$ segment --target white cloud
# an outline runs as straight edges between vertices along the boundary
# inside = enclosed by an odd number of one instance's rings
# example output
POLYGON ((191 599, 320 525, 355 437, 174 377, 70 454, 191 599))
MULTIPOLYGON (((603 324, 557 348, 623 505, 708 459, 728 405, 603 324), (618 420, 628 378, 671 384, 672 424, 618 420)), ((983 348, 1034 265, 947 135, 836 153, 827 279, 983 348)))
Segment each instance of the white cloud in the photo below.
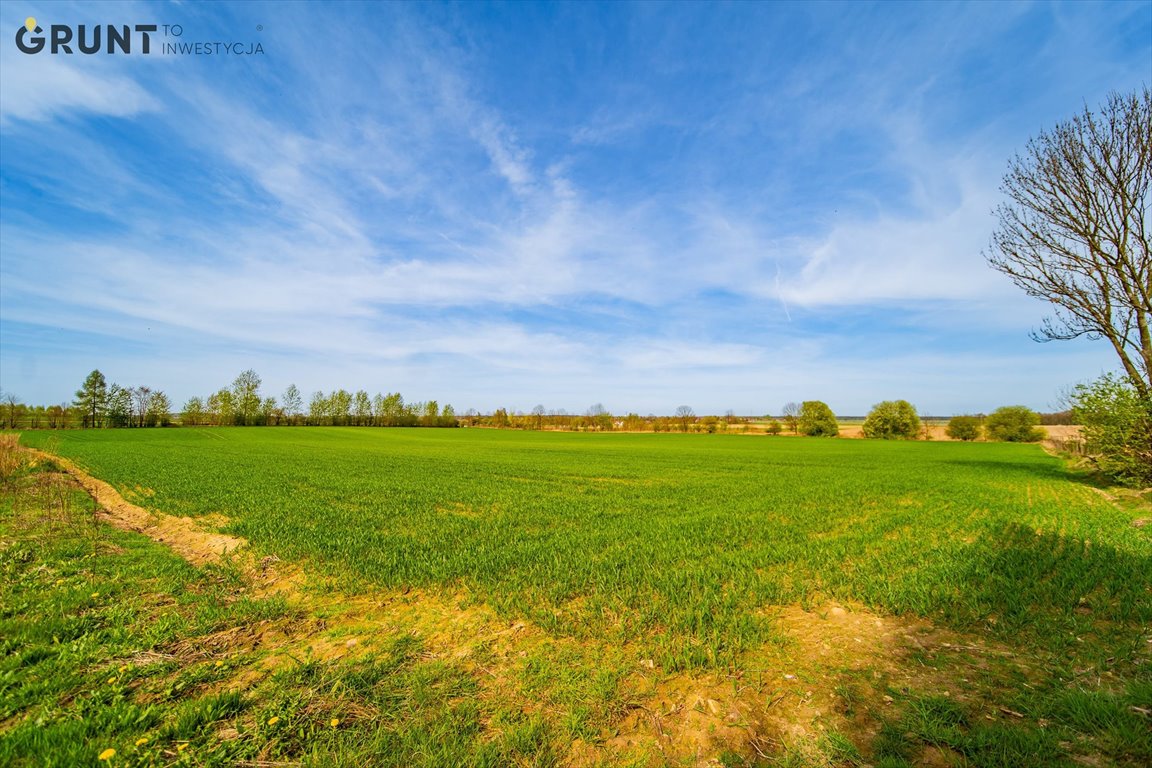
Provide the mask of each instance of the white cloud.
POLYGON ((21 54, 14 46, 6 44, 0 57, 0 127, 17 120, 40 122, 74 112, 82 112, 127 117, 159 108, 158 102, 130 77, 111 71, 94 57, 85 57, 75 64, 59 56, 21 54))

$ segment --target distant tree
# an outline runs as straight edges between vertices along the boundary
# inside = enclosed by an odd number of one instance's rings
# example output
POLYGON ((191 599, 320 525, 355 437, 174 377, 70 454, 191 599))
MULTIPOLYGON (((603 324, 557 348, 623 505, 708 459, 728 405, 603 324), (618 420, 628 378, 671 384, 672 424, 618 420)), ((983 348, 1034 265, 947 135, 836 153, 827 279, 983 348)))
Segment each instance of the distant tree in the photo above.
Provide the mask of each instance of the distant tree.
POLYGON ((1041 425, 1073 425, 1077 423, 1071 409, 1067 409, 1062 411, 1045 413, 1040 413, 1041 425))
POLYGON ((20 398, 11 392, 3 394, 3 403, 6 421, 8 429, 16 429, 18 418, 22 411, 20 398))
POLYGON ((372 403, 368 393, 364 390, 358 390, 355 394, 353 400, 353 414, 356 425, 363 426, 370 425, 372 417, 372 403))
POLYGON ((152 395, 149 404, 145 419, 148 426, 157 426, 166 427, 171 424, 171 415, 172 407, 170 399, 163 391, 157 390, 152 395))
POLYGON ((421 425, 429 427, 437 426, 439 419, 439 407, 438 402, 434 400, 430 400, 423 405, 421 416, 421 425))
POLYGON ((862 431, 865 437, 876 439, 915 439, 918 435, 921 425, 916 409, 905 399, 895 401, 884 401, 873 406, 863 424, 862 431))
POLYGON ((919 432, 919 438, 928 441, 933 440, 933 426, 928 420, 921 420, 919 432))
POLYGON ((450 404, 446 404, 441 412, 439 419, 439 426, 444 427, 449 427, 454 428, 459 426, 459 423, 455 413, 454 409, 450 404))
POLYGON ((833 437, 839 434, 838 424, 834 414, 827 404, 821 401, 804 401, 800 406, 797 418, 797 427, 799 432, 807 436, 826 436, 833 437))
POLYGON ((203 400, 197 396, 193 396, 186 401, 182 410, 181 424, 187 426, 194 426, 202 424, 204 422, 206 414, 203 400))
POLYGON ((54 405, 46 408, 46 416, 48 421, 48 425, 50 429, 62 428, 66 425, 67 413, 66 407, 62 405, 54 405))
POLYGON ((267 396, 261 402, 260 409, 258 415, 258 423, 265 425, 271 425, 278 426, 284 418, 284 413, 277 403, 276 399, 271 396, 267 396))
POLYGON ((543 422, 546 411, 545 407, 540 403, 532 409, 533 423, 533 428, 540 431, 543 427, 543 422))
POLYGON ((1112 93, 1098 114, 1088 109, 1030 141, 1023 156, 1012 159, 1001 187, 1009 201, 997 207, 998 229, 993 235, 988 262, 1028 294, 1054 304, 1054 313, 1034 336, 1038 341, 1067 340, 1082 336, 1107 339, 1139 397, 1152 397, 1152 233, 1149 229, 1149 190, 1152 185, 1152 91, 1146 86, 1127 95, 1112 93))
POLYGON ((405 417, 405 402, 403 396, 399 393, 390 393, 382 400, 382 409, 380 415, 382 425, 394 427, 403 425, 405 417))
POLYGON ((133 410, 133 400, 131 390, 114 383, 108 389, 106 412, 106 422, 109 427, 122 428, 131 426, 133 410))
POLYGON ((102 422, 105 410, 107 397, 107 384, 104 375, 98 370, 93 370, 85 380, 81 388, 76 392, 74 404, 82 413, 82 427, 87 428, 99 427, 102 422))
POLYGON ((234 398, 231 390, 222 388, 207 398, 207 409, 210 415, 212 424, 218 426, 231 426, 234 422, 234 398))
POLYGON ((253 369, 248 369, 239 373, 232 383, 232 392, 234 400, 234 407, 235 423, 239 425, 250 425, 256 422, 261 403, 260 388, 262 382, 260 377, 253 369))
POLYGON ((611 431, 613 427, 613 418, 611 413, 600 403, 594 403, 588 410, 586 415, 591 428, 602 431, 611 431))
POLYGON ((766 433, 773 435, 779 435, 782 430, 781 422, 773 418, 768 423, 766 429, 766 433))
POLYGON ((679 425, 680 431, 684 432, 688 432, 689 426, 695 422, 695 413, 691 406, 685 405, 681 405, 676 410, 675 417, 679 425))
POLYGON ((283 394, 281 401, 286 418, 293 425, 297 424, 303 410, 303 400, 300 391, 293 382, 287 388, 283 394))
POLYGON ((623 423, 623 428, 627 431, 634 432, 643 431, 646 427, 646 421, 638 413, 631 412, 625 416, 623 423))
POLYGON ((954 440, 969 441, 975 440, 980 437, 982 426, 982 417, 971 415, 958 415, 951 418, 946 427, 946 435, 954 440))
POLYGON ((782 417, 787 427, 795 434, 799 434, 799 418, 801 410, 801 406, 795 402, 788 402, 783 406, 782 413, 782 417))
POLYGON ((1085 446, 1100 470, 1115 480, 1126 485, 1145 487, 1152 485, 1152 398, 1142 397, 1131 381, 1112 375, 1107 375, 1093 382, 1076 387, 1072 394, 1073 413, 1082 430, 1085 446))
POLYGON ((144 427, 147 415, 150 411, 153 394, 153 390, 149 387, 145 386, 131 387, 128 391, 132 401, 133 409, 133 426, 144 427))
POLYGON ((352 394, 343 389, 338 389, 330 395, 330 415, 333 425, 344 425, 349 424, 352 401, 352 394))
POLYGON ((309 423, 313 425, 323 425, 330 418, 330 399, 321 391, 317 391, 312 394, 309 405, 309 423))
POLYGON ((1009 442, 1036 442, 1042 440, 1045 436, 1045 431, 1039 428, 1040 419, 1037 413, 1024 406, 1006 406, 996 409, 985 421, 985 429, 990 439, 1009 442))

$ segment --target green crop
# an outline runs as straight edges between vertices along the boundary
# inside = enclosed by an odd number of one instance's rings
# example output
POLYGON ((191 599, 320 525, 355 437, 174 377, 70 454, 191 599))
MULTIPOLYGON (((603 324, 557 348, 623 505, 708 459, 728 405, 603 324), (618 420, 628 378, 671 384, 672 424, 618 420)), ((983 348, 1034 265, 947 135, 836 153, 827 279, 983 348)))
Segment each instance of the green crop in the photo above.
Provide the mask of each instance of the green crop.
POLYGON ((948 626, 1037 643, 1056 653, 1095 632, 1126 632, 1129 648, 1152 618, 1152 538, 1036 446, 944 443, 889 443, 692 435, 617 435, 317 428, 284 430, 200 429, 25 434, 27 444, 56 441, 54 447, 139 502, 175 515, 226 515, 228 532, 248 538, 256 551, 302 561, 359 587, 440 589, 482 601, 508 617, 529 619, 553 635, 633 643, 668 670, 724 667, 775 636, 768 606, 827 599, 859 602, 882 612, 927 616, 948 626))

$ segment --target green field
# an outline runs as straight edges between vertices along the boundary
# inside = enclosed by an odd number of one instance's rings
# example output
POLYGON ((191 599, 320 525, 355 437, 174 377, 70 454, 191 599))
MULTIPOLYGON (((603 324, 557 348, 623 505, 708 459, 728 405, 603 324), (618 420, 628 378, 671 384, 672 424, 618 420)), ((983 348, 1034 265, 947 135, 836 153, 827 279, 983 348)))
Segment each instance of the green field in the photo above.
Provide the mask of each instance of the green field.
MULTIPOLYGON (((502 622, 525 622, 553 644, 529 649, 511 690, 524 697, 552 697, 559 713, 546 741, 562 762, 573 737, 597 747, 603 760, 638 688, 626 681, 629 667, 645 659, 662 681, 764 675, 770 658, 791 646, 778 609, 837 605, 941 628, 960 641, 995 646, 1007 666, 988 670, 969 704, 939 703, 939 691, 902 689, 889 713, 873 711, 841 667, 827 670, 842 702, 837 728, 846 743, 821 742, 810 764, 917 764, 918 749, 939 748, 965 765, 1057 764, 1079 753, 1134 765, 1152 757, 1144 709, 1151 704, 1152 528, 1132 525, 1147 509, 1119 506, 1036 446, 689 435, 562 434, 479 430, 254 429, 27 432, 21 441, 71 459, 139 504, 173 515, 225 517, 224 531, 246 538, 257 555, 274 555, 349 595, 418 593, 443 603, 486 610, 502 622), (571 654, 563 664, 598 667, 599 675, 548 670, 559 648, 571 654), (999 705, 1021 721, 991 726, 976 715, 999 705), (872 725, 852 732, 852 702, 862 696, 872 725), (1010 665, 1015 655, 1043 671, 1024 679, 1010 665), (1077 671, 1091 667, 1094 683, 1077 671)), ((801 759, 782 742, 774 756, 736 746, 730 763, 801 759)), ((925 657, 920 664, 951 664, 925 657)))

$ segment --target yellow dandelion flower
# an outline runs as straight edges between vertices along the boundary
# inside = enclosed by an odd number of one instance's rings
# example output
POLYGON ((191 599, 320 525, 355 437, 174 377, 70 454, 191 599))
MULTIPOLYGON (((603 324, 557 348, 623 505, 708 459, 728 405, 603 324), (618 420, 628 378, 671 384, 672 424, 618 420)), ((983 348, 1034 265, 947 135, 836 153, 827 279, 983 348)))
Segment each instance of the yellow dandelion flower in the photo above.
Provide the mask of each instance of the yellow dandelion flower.
POLYGON ((188 748, 189 744, 187 743, 181 743, 183 744, 179 744, 177 748, 179 752, 182 752, 188 748))
POLYGON ((335 728, 338 727, 341 721, 337 718, 333 718, 330 722, 331 727, 335 728))
POLYGON ((108 684, 114 684, 117 680, 118 679, 114 676, 108 679, 108 684))
POLYGON ((130 666, 126 665, 122 665, 118 670, 122 673, 128 670, 130 666))
POLYGON ((99 754, 98 759, 101 761, 108 761, 112 759, 116 754, 116 750, 112 748, 108 748, 99 754))
POLYGON ((279 716, 274 716, 268 719, 267 724, 270 726, 277 724, 280 720, 279 716))
POLYGON ((215 663, 215 667, 219 668, 223 666, 223 661, 217 660, 215 663))
POLYGON ((146 737, 141 737, 135 741, 135 746, 139 747, 147 743, 150 740, 146 737))
POLYGON ((65 579, 59 579, 55 582, 56 586, 57 586, 61 585, 65 583, 65 579))
POLYGON ((98 598, 100 594, 99 592, 95 592, 91 594, 91 598, 98 598))

